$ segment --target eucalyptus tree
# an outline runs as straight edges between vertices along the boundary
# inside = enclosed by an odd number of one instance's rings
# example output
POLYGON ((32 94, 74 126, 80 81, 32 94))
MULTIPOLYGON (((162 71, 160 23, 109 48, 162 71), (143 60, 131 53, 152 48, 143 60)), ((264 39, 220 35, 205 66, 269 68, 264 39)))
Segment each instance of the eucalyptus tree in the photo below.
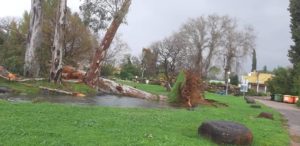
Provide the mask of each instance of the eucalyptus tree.
MULTIPOLYGON (((110 1, 101 1, 104 2, 113 2, 112 4, 116 7, 109 7, 108 9, 111 14, 107 16, 109 16, 113 19, 104 36, 101 42, 99 47, 97 48, 94 56, 90 65, 90 67, 87 73, 86 72, 85 82, 89 85, 93 87, 96 87, 101 68, 101 66, 107 54, 107 52, 114 37, 119 27, 124 20, 125 17, 128 12, 129 8, 131 4, 131 0, 112 0, 110 1), (116 8, 114 9, 111 8, 116 8)), ((94 4, 95 7, 99 7, 100 5, 101 4, 95 3, 94 4)), ((94 11, 93 14, 98 14, 98 11, 94 11)), ((101 18, 102 18, 101 15, 97 15, 101 18)))
POLYGON ((30 21, 29 31, 27 37, 27 44, 25 56, 24 75, 28 77, 37 77, 39 76, 40 68, 37 55, 37 50, 40 49, 42 40, 42 27, 43 13, 42 8, 43 0, 31 0, 31 4, 30 21))
POLYGON ((51 50, 52 52, 52 59, 51 64, 50 75, 49 79, 51 82, 60 83, 61 81, 63 55, 63 50, 65 50, 65 31, 67 12, 67 0, 60 0, 59 3, 57 11, 57 15, 55 31, 54 38, 53 46, 51 50))

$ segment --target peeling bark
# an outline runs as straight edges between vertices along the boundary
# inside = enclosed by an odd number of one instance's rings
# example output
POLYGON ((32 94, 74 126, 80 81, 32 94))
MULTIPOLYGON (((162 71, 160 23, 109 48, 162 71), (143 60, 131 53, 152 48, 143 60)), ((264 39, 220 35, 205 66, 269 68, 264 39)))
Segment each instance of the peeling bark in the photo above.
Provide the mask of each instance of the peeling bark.
POLYGON ((99 89, 101 93, 106 94, 111 94, 123 96, 135 97, 137 98, 151 100, 164 101, 168 100, 166 96, 158 95, 154 95, 150 93, 139 90, 132 87, 116 83, 116 82, 107 79, 101 78, 99 78, 99 89))
POLYGON ((119 27, 127 13, 131 3, 131 0, 125 0, 121 8, 117 13, 115 16, 102 41, 99 48, 97 49, 94 57, 93 58, 92 62, 88 71, 86 75, 84 80, 86 84, 90 86, 95 88, 99 82, 98 79, 99 73, 101 69, 101 64, 104 60, 111 43, 119 27))
POLYGON ((58 19, 56 21, 56 25, 54 39, 52 50, 52 63, 50 72, 50 76, 49 80, 52 82, 57 83, 61 83, 62 66, 63 48, 65 47, 64 43, 65 35, 66 15, 67 9, 67 0, 60 0, 59 6, 58 8, 57 15, 58 19))
POLYGON ((37 77, 39 76, 40 66, 38 60, 37 53, 36 53, 39 48, 41 47, 42 37, 42 4, 43 0, 32 0, 31 3, 30 22, 30 26, 29 31, 27 37, 27 44, 25 56, 24 75, 24 76, 29 77, 37 77))

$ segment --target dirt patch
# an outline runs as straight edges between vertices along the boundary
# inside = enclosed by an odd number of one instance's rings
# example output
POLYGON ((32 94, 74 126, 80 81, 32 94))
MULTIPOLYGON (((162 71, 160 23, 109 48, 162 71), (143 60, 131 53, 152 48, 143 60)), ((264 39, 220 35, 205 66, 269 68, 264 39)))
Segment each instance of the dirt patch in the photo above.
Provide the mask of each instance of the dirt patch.
POLYGON ((291 138, 294 142, 299 143, 300 143, 300 136, 296 135, 290 135, 291 138))
POLYGON ((221 103, 221 102, 209 99, 206 99, 206 102, 208 102, 208 104, 206 104, 217 108, 228 107, 228 105, 224 103, 221 103))

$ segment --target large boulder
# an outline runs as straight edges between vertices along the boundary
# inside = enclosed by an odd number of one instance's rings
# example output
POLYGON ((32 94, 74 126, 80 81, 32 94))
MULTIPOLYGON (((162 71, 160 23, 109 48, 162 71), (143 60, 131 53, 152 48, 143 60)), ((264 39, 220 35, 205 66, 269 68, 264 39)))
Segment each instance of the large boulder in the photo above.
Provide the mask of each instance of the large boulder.
POLYGON ((274 120, 273 114, 271 113, 263 112, 259 114, 258 117, 259 118, 264 118, 272 120, 274 120))
POLYGON ((211 121, 207 122, 204 122, 198 129, 198 134, 208 138, 217 143, 223 145, 231 144, 234 145, 251 145, 253 138, 252 132, 246 127, 243 125, 237 123, 225 121, 211 121))

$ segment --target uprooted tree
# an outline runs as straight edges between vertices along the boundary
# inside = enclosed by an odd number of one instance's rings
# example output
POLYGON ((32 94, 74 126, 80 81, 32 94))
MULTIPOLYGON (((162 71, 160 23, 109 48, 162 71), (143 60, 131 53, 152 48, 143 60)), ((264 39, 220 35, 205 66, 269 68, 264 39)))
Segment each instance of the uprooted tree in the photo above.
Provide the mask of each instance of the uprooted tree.
POLYGON ((85 81, 85 83, 92 87, 96 87, 99 83, 99 76, 101 68, 102 63, 104 60, 106 56, 107 52, 114 37, 119 27, 127 13, 131 4, 131 0, 125 0, 122 6, 118 12, 117 11, 112 22, 102 40, 100 45, 97 49, 90 65, 89 69, 86 74, 85 81))
POLYGON ((209 103, 205 100, 204 95, 204 85, 202 80, 198 75, 198 73, 192 70, 184 70, 186 71, 181 71, 178 76, 175 84, 172 90, 169 95, 170 101, 171 102, 179 104, 180 106, 189 107, 194 107, 198 105, 199 104, 204 104, 209 103))
MULTIPOLYGON (((96 88, 103 93, 112 94, 135 97, 139 98, 155 100, 164 100, 165 98, 166 97, 154 95, 137 89, 122 85, 119 84, 109 80, 101 78, 100 77, 101 66, 106 56, 111 43, 119 27, 124 20, 125 17, 128 11, 131 4, 131 0, 121 0, 122 4, 122 5, 118 11, 117 11, 113 17, 113 20, 107 30, 103 38, 99 47, 96 51, 89 68, 84 79, 84 82, 91 87, 96 88)), ((116 2, 118 1, 114 1, 112 2, 116 2)))

